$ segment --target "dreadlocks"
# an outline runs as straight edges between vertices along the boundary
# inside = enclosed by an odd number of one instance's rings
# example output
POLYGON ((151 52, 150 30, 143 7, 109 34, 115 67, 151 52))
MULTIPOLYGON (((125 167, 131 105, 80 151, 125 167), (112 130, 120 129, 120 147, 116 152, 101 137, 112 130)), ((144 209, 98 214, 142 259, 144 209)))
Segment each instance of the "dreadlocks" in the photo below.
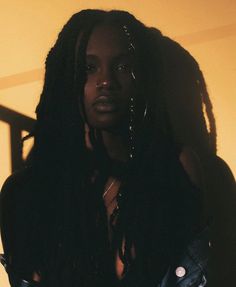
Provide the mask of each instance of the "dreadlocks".
POLYGON ((84 68, 87 43, 94 27, 105 23, 114 26, 127 26, 135 46, 136 58, 139 62, 140 68, 137 77, 138 89, 147 109, 147 114, 137 133, 136 148, 138 157, 124 166, 117 164, 122 179, 120 209, 115 225, 113 248, 117 249, 128 273, 135 272, 135 276, 128 277, 127 286, 152 286, 157 278, 161 278, 168 264, 195 233, 201 204, 201 199, 194 193, 189 192, 190 185, 187 181, 179 163, 177 150, 180 145, 190 145, 199 152, 216 153, 216 138, 214 118, 204 79, 198 65, 191 55, 178 44, 163 35, 156 29, 146 27, 132 15, 123 11, 84 10, 72 16, 60 33, 54 46, 47 56, 44 88, 37 109, 37 121, 34 133, 35 140, 33 161, 34 193, 34 209, 31 224, 29 239, 24 247, 25 255, 21 269, 27 269, 27 273, 39 271, 46 286, 110 286, 114 286, 114 272, 111 261, 106 211, 101 197, 111 166, 98 137, 94 141, 96 148, 93 155, 86 149, 83 110, 83 93, 86 76, 84 68), (136 249, 136 264, 132 266, 131 245, 136 249), (91 182, 91 175, 96 170, 99 175, 95 182, 91 182), (210 128, 208 132, 203 110, 204 105, 210 128))

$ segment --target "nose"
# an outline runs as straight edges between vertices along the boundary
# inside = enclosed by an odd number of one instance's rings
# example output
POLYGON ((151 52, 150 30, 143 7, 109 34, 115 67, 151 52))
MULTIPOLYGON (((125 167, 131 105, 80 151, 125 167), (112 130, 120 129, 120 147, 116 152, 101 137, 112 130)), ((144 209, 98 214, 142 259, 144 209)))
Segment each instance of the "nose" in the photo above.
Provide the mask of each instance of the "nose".
POLYGON ((107 80, 101 80, 103 81, 98 81, 96 84, 96 88, 108 88, 109 89, 111 85, 111 82, 107 80))
POLYGON ((107 89, 111 90, 116 88, 117 84, 113 73, 110 69, 106 68, 101 70, 97 78, 96 87, 96 88, 101 89, 107 89))

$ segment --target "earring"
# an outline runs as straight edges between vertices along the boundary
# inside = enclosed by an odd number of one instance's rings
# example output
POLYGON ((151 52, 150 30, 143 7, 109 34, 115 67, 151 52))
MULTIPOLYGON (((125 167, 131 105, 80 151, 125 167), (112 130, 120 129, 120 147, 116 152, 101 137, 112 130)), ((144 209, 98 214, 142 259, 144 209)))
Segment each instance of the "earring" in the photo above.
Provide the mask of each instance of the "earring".
POLYGON ((143 121, 146 117, 147 113, 147 104, 146 102, 145 107, 143 115, 143 121))
POLYGON ((131 161, 134 157, 135 153, 135 147, 134 143, 135 137, 134 139, 135 133, 135 112, 134 107, 135 109, 134 103, 134 99, 132 95, 130 98, 130 114, 129 131, 129 158, 131 161))
POLYGON ((132 70, 131 75, 133 79, 133 80, 137 80, 136 79, 134 72, 132 70))

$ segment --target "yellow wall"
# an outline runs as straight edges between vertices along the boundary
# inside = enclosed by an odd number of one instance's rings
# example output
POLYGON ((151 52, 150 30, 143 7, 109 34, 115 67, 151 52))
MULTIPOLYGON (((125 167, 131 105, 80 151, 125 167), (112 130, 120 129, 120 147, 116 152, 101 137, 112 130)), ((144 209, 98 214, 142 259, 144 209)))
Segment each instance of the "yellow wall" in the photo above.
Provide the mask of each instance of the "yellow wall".
MULTIPOLYGON (((73 13, 85 8, 125 9, 133 13, 145 23, 159 28, 166 34, 174 38, 190 51, 200 64, 205 76, 214 106, 218 129, 218 153, 228 164, 236 175, 236 124, 236 118, 234 110, 236 106, 236 59, 235 55, 236 47, 236 2, 231 0, 201 0, 197 1, 177 0, 168 1, 164 0, 77 0, 66 1, 62 0, 35 0, 13 1, 0 0, 0 27, 1 31, 0 58, 0 104, 30 117, 34 117, 34 111, 42 86, 43 69, 45 57, 49 48, 54 42, 58 33, 65 22, 73 13)), ((9 127, 6 123, 0 122, 0 187, 3 181, 10 172, 9 127)), ((0 266, 0 286, 5 287, 9 286, 2 268, 0 266)))

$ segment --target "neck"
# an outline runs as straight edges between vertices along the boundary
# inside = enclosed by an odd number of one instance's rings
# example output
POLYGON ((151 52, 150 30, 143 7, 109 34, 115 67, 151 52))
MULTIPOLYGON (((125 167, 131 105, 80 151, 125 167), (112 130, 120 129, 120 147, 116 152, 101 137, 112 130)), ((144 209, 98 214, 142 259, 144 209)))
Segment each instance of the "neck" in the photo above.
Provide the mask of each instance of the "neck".
POLYGON ((120 134, 122 133, 106 131, 102 131, 102 136, 104 145, 111 160, 119 161, 122 162, 126 162, 128 159, 128 146, 127 137, 123 135, 120 134))

